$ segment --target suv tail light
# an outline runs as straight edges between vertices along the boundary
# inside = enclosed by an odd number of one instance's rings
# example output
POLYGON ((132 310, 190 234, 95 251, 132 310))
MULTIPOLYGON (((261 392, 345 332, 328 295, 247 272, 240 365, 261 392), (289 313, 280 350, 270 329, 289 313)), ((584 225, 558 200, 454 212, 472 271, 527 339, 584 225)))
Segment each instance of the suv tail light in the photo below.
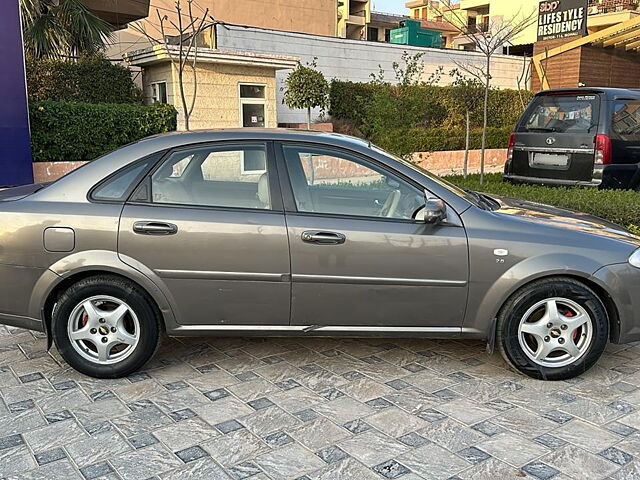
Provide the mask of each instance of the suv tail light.
POLYGON ((597 134, 595 137, 595 154, 594 163, 597 165, 609 165, 612 161, 612 152, 611 141, 608 135, 602 134, 597 134))
POLYGON ((512 160, 513 155, 513 151, 515 144, 515 132, 511 134, 509 138, 508 145, 507 157, 506 161, 509 162, 512 160))

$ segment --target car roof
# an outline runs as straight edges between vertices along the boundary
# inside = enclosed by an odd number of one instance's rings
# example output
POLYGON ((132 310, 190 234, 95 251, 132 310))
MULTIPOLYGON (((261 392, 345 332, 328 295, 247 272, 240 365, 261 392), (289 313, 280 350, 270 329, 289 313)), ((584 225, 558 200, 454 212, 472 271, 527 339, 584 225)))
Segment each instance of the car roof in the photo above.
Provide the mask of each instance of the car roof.
POLYGON ((304 141, 316 141, 332 143, 347 143, 353 146, 368 147, 370 142, 354 137, 331 132, 316 130, 280 128, 222 128, 216 129, 181 131, 170 132, 156 135, 140 140, 142 142, 149 142, 158 141, 163 143, 163 139, 170 137, 174 139, 179 138, 178 144, 187 144, 213 141, 236 140, 250 139, 257 140, 304 141))
POLYGON ((640 89, 619 88, 611 87, 582 87, 572 88, 569 87, 565 88, 559 88, 544 90, 536 93, 537 96, 564 94, 568 93, 575 94, 587 93, 604 94, 608 99, 623 98, 640 98, 640 89))

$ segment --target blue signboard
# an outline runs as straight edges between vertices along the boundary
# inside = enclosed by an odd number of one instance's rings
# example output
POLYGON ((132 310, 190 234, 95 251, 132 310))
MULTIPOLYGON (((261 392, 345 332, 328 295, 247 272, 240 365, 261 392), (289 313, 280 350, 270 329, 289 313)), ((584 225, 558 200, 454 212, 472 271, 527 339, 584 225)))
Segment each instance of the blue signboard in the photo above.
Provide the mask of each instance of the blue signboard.
POLYGON ((19 0, 0 0, 0 57, 3 63, 0 73, 0 92, 2 96, 0 103, 0 187, 7 186, 28 184, 33 182, 33 172, 30 145, 30 136, 24 59, 19 4, 19 0))

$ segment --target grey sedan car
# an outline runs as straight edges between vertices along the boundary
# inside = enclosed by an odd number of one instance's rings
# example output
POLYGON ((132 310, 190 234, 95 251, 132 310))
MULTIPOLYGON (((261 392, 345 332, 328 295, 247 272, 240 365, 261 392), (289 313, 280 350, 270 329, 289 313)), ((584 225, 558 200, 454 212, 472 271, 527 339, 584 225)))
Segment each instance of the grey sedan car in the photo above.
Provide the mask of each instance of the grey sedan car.
POLYGON ((243 129, 168 134, 145 139, 103 156, 52 184, 21 187, 0 191, 0 323, 43 331, 71 366, 88 375, 107 378, 125 376, 142 367, 157 349, 161 336, 240 335, 364 335, 486 339, 489 352, 497 345, 510 366, 531 377, 554 380, 580 375, 596 362, 608 342, 640 341, 640 239, 618 226, 587 215, 510 199, 492 197, 458 188, 359 139, 326 133, 243 129))

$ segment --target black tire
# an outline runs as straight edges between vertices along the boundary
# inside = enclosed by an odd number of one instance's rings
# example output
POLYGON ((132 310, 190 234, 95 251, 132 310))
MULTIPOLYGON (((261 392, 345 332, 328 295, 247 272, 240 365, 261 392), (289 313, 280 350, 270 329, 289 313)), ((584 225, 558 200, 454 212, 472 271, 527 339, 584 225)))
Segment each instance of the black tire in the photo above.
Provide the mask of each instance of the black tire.
POLYGON ((571 278, 563 277, 555 277, 539 280, 525 286, 513 294, 500 310, 497 321, 496 341, 499 349, 506 362, 515 370, 533 378, 548 380, 565 380, 581 375, 594 365, 603 353, 609 337, 609 321, 606 309, 597 294, 585 284, 571 278), (561 366, 544 366, 537 363, 527 355, 520 343, 519 324, 531 307, 550 298, 564 298, 574 302, 584 309, 591 319, 591 340, 583 344, 583 353, 570 364, 561 366))
POLYGON ((83 279, 74 284, 63 293, 57 302, 52 313, 52 336, 58 350, 66 362, 75 369, 82 373, 92 377, 101 378, 119 378, 129 375, 138 370, 153 356, 159 346, 162 329, 160 312, 148 294, 133 283, 121 277, 110 275, 98 275, 83 279), (73 346, 67 330, 72 313, 76 307, 87 299, 101 295, 115 298, 127 304, 136 315, 139 325, 139 339, 129 355, 116 363, 108 364, 101 364, 90 360, 80 355, 73 346))

